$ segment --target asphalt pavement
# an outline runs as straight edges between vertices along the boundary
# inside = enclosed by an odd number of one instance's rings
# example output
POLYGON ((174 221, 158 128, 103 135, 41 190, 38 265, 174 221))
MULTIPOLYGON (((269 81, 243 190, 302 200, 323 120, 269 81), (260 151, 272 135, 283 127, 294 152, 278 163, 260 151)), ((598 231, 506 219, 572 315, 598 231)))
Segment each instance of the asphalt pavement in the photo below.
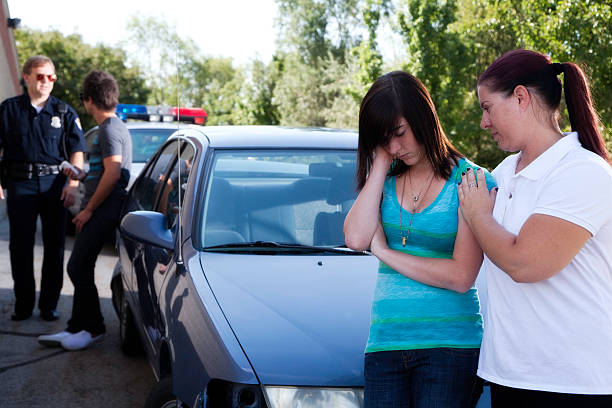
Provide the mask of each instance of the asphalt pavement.
MULTIPOLYGON (((144 357, 126 357, 120 351, 118 332, 118 320, 111 302, 110 280, 116 260, 115 250, 110 244, 105 247, 96 264, 96 281, 107 331, 104 340, 83 351, 68 352, 61 349, 44 347, 37 342, 37 335, 60 331, 64 329, 70 316, 74 289, 66 272, 58 308, 61 316, 59 321, 47 322, 40 319, 36 310, 30 319, 20 322, 14 322, 10 319, 14 306, 13 284, 11 274, 8 245, 9 230, 4 201, 0 202, 0 408, 25 407, 31 408, 46 407, 142 407, 155 379, 149 366, 144 357)), ((42 262, 42 244, 38 223, 35 253, 35 269, 37 290, 40 284, 40 269, 42 262)), ((67 237, 66 242, 65 263, 69 259, 73 238, 67 237)))

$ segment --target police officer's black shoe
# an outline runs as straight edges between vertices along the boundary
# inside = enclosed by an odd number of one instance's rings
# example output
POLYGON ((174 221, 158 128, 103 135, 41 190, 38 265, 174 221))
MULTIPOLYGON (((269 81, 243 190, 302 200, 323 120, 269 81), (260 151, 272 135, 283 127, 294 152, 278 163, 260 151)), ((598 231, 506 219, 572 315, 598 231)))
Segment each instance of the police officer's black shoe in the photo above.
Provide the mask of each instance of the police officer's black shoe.
POLYGON ((11 315, 11 320, 14 321, 22 321, 27 319, 32 316, 32 313, 30 312, 26 313, 16 312, 11 315))
POLYGON ((46 311, 42 311, 41 309, 40 315, 41 319, 45 320, 46 321, 55 321, 59 319, 59 313, 54 310, 46 311))

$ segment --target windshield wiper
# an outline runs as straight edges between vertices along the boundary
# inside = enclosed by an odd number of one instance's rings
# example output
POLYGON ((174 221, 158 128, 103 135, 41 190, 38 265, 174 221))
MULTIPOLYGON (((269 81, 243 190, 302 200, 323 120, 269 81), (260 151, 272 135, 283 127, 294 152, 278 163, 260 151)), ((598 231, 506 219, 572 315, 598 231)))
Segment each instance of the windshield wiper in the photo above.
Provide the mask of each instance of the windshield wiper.
POLYGON ((268 251, 269 250, 285 250, 303 252, 333 253, 351 255, 366 255, 366 252, 356 252, 349 249, 344 245, 336 247, 314 246, 295 243, 284 243, 272 241, 250 241, 252 242, 232 243, 224 244, 206 247, 202 249, 206 251, 241 250, 250 252, 254 252, 261 249, 268 251))

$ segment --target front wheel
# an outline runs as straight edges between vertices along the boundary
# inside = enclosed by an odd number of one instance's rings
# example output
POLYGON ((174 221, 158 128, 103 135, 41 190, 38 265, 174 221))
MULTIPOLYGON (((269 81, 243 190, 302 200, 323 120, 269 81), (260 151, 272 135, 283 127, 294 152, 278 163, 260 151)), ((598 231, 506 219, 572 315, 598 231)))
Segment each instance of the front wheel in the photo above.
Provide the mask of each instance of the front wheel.
POLYGON ((153 388, 150 393, 145 403, 145 408, 180 408, 178 404, 175 396, 172 391, 172 380, 171 376, 166 376, 159 381, 153 388))

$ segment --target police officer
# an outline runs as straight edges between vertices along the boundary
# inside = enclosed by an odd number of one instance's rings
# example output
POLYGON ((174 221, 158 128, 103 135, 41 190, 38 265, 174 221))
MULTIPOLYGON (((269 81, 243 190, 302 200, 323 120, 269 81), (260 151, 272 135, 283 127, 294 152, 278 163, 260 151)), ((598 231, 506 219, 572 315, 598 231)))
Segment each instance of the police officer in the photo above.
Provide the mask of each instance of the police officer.
POLYGON ((0 106, 0 148, 3 152, 0 198, 4 199, 2 188, 7 189, 7 208, 10 230, 9 250, 16 302, 12 320, 18 321, 28 319, 32 314, 35 303, 35 285, 33 265, 34 241, 37 217, 41 217, 44 250, 38 306, 41 318, 49 321, 58 319, 56 308, 62 286, 65 230, 68 208, 74 203, 78 181, 68 181, 59 168, 60 163, 65 160, 82 169, 85 144, 79 119, 75 111, 62 101, 50 95, 56 78, 54 63, 47 56, 30 57, 23 66, 23 77, 28 91, 19 96, 7 99, 0 106))

